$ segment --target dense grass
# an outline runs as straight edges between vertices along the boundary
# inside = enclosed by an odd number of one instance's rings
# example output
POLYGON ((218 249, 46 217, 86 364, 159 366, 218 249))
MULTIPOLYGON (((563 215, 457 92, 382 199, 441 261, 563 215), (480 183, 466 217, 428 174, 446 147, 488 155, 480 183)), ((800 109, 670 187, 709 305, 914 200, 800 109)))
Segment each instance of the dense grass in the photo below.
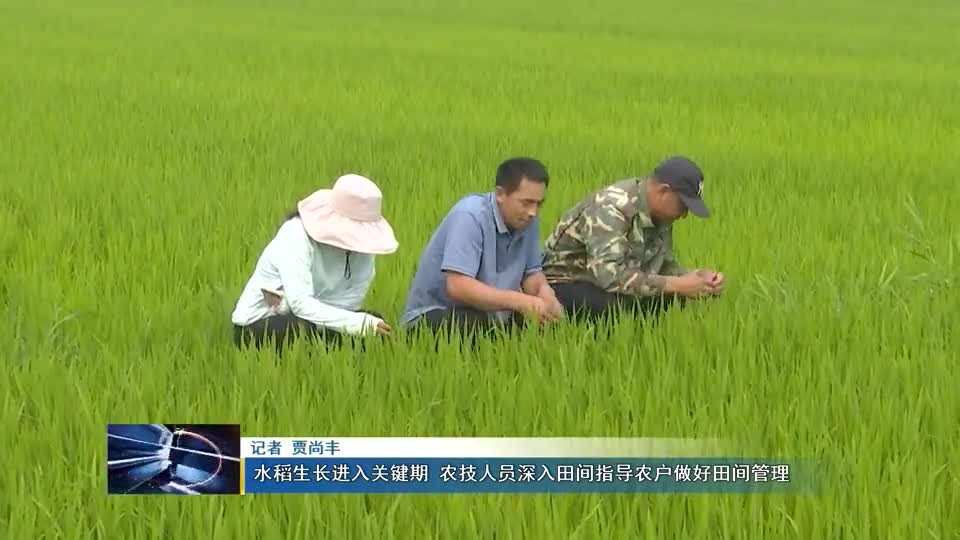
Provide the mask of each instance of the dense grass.
POLYGON ((249 1, 79 2, 0 2, 0 317, 5 376, 0 378, 0 422, 5 432, 5 470, 0 476, 0 529, 11 538, 631 538, 956 538, 958 534, 960 427, 956 276, 960 116, 960 10, 947 0, 806 2, 790 9, 777 2, 546 2, 361 1, 348 8, 344 2, 249 1), (229 341, 229 313, 259 251, 294 201, 346 171, 365 173, 380 183, 402 250, 380 261, 370 307, 398 316, 420 250, 445 209, 464 192, 489 190, 496 163, 517 153, 541 157, 554 176, 543 218, 548 224, 586 192, 609 181, 646 172, 659 159, 676 152, 697 158, 709 175, 705 193, 716 217, 678 224, 676 243, 685 264, 723 269, 731 282, 724 298, 645 326, 624 322, 608 341, 595 341, 581 328, 494 345, 469 354, 392 344, 326 357, 234 351, 229 341), (719 437, 735 441, 742 453, 822 458, 834 467, 821 497, 757 496, 270 496, 235 498, 105 497, 104 424, 111 422, 242 422, 246 434, 373 436, 574 436, 719 437))

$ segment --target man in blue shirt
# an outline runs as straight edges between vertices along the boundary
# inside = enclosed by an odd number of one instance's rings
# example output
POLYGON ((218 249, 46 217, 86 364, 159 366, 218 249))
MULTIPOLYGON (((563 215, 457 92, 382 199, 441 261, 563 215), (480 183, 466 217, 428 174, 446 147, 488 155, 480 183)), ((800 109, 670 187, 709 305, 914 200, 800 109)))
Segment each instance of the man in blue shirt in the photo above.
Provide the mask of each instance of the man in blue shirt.
POLYGON ((496 175, 496 186, 494 192, 469 194, 456 203, 441 222, 423 252, 408 296, 401 323, 409 328, 421 322, 433 331, 445 326, 456 326, 463 332, 511 326, 521 321, 524 314, 536 317, 541 322, 555 321, 563 317, 563 310, 542 271, 541 262, 539 211, 544 201, 549 177, 543 164, 533 158, 513 158, 500 163, 496 175))

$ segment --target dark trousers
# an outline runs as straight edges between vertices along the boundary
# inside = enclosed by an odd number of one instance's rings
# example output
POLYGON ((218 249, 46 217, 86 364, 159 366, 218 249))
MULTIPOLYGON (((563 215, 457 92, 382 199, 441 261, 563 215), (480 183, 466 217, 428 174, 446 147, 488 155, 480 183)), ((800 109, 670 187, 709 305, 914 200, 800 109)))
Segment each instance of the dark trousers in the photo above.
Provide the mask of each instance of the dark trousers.
MULTIPOLYGON (((295 340, 305 337, 314 341, 336 346, 341 345, 345 335, 339 332, 326 328, 320 327, 310 322, 290 314, 265 317, 245 327, 234 325, 234 343, 238 348, 251 345, 258 349, 272 340, 278 355, 282 355, 284 347, 295 340)), ((381 314, 371 311, 364 312, 382 319, 381 314)))
POLYGON ((559 301, 564 308, 569 318, 575 321, 583 321, 596 322, 604 318, 613 318, 621 313, 625 313, 634 318, 638 316, 658 315, 673 306, 682 306, 684 298, 678 296, 670 295, 662 295, 651 297, 642 297, 610 293, 588 282, 575 282, 551 284, 559 301))
MULTIPOLYGON (((426 332, 436 337, 450 337, 455 329, 460 335, 462 340, 475 346, 478 339, 486 338, 493 339, 501 335, 509 334, 524 327, 526 323, 522 315, 516 313, 504 321, 493 318, 489 313, 465 307, 430 311, 422 315, 411 324, 415 332, 426 332)), ((436 346, 439 347, 439 339, 436 346)))

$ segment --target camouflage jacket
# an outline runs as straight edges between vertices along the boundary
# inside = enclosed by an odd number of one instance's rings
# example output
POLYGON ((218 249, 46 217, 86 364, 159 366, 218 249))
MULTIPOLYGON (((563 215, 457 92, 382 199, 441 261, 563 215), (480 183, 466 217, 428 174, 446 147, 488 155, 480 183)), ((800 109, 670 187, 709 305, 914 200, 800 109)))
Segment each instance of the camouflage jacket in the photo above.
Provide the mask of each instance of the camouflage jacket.
POLYGON ((609 292, 644 296, 660 294, 666 276, 683 274, 686 270, 675 261, 672 243, 672 227, 668 225, 658 226, 654 224, 647 210, 642 178, 632 178, 619 181, 593 193, 563 215, 545 243, 543 268, 549 283, 559 283, 577 281, 587 281, 609 292))

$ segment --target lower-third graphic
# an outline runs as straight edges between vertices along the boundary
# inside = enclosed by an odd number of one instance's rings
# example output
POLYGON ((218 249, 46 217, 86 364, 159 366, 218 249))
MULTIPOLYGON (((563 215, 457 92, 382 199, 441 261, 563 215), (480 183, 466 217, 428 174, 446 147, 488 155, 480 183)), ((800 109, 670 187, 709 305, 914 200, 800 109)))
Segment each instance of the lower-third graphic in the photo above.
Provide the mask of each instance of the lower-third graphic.
POLYGON ((107 428, 108 494, 171 494, 190 495, 213 494, 240 494, 241 484, 240 442, 241 438, 240 426, 236 424, 109 424, 107 428))

